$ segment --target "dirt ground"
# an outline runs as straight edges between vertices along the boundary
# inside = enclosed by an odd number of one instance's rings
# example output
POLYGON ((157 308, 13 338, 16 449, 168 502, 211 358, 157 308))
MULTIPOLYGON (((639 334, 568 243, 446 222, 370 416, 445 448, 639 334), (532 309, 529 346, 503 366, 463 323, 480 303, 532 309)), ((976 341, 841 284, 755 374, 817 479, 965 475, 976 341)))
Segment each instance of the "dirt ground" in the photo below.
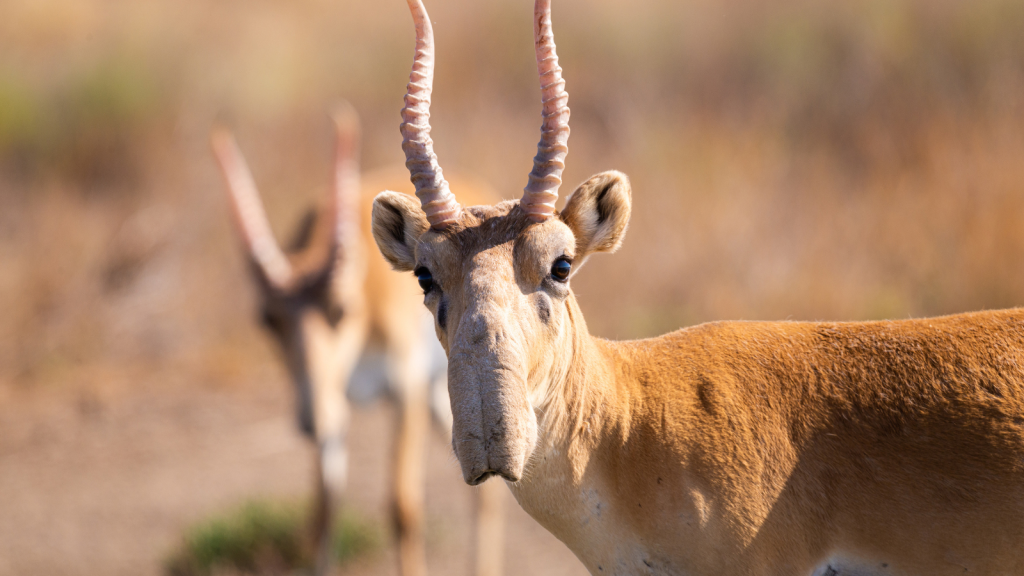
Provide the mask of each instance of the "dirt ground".
MULTIPOLYGON (((267 382, 245 389, 210 389, 194 385, 166 386, 115 394, 86 393, 3 398, 0 402, 0 575, 160 575, 164 559, 178 543, 186 526, 254 497, 302 498, 311 484, 311 449, 292 426, 290 394, 283 383, 267 382)), ((461 482, 457 464, 439 432, 428 443, 428 560, 431 574, 470 574, 472 490, 461 482)), ((385 523, 391 408, 380 403, 355 412, 350 505, 364 516, 385 523)), ((570 552, 519 508, 509 493, 506 556, 506 574, 586 574, 585 570, 570 552)), ((353 575, 397 573, 395 555, 391 548, 340 572, 353 575)))

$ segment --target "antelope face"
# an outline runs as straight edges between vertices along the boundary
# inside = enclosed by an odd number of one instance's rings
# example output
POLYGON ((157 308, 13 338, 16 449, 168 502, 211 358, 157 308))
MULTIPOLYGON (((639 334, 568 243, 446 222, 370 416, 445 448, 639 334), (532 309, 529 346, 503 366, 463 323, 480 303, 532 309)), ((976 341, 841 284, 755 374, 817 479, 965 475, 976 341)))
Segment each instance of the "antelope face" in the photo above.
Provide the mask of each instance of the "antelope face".
POLYGON ((262 296, 262 319, 281 347, 296 389, 298 420, 302 430, 315 438, 320 449, 322 474, 327 484, 340 486, 344 481, 346 462, 344 445, 348 422, 348 408, 344 396, 344 386, 354 367, 365 337, 366 313, 362 288, 366 270, 365 254, 360 240, 358 210, 359 177, 358 162, 358 120, 352 107, 341 105, 334 115, 337 139, 333 184, 327 208, 306 222, 292 253, 286 255, 274 238, 251 173, 235 140, 226 129, 215 129, 211 136, 212 147, 225 179, 232 212, 262 296))
POLYGON ((286 290, 277 289, 263 284, 261 310, 262 323, 279 345, 295 388, 297 419, 301 430, 308 436, 323 440, 338 435, 339 423, 345 421, 345 415, 339 413, 345 404, 336 391, 347 378, 352 369, 353 360, 348 350, 360 348, 362 343, 355 340, 359 333, 348 328, 353 319, 345 312, 359 309, 358 302, 341 302, 341 296, 334 290, 327 274, 317 274, 313 279, 286 290))
POLYGON ((441 231, 432 229, 416 201, 405 194, 384 192, 374 201, 373 232, 382 253, 397 269, 414 271, 424 291, 424 303, 434 316, 437 334, 449 357, 448 383, 454 420, 452 445, 467 483, 478 484, 494 474, 513 482, 521 479, 538 437, 538 413, 542 413, 552 382, 561 382, 572 356, 570 276, 590 253, 617 249, 629 219, 630 193, 627 178, 618 172, 596 175, 576 191, 561 214, 539 223, 532 220, 516 201, 463 209, 458 223, 441 231))
POLYGON ((576 190, 560 215, 555 209, 567 149, 569 109, 552 33, 550 0, 535 0, 534 15, 535 46, 543 103, 543 120, 537 154, 522 199, 489 207, 461 208, 445 181, 431 144, 429 116, 434 64, 434 42, 431 24, 422 0, 407 0, 416 26, 416 52, 402 116, 403 148, 419 202, 402 194, 384 192, 374 200, 372 232, 380 250, 396 269, 414 271, 424 291, 425 303, 434 315, 437 333, 448 355, 448 380, 453 416, 453 447, 467 482, 476 485, 495 473, 514 483, 520 480, 538 439, 538 413, 551 392, 552 382, 561 382, 572 357, 571 327, 574 305, 568 279, 592 251, 614 251, 621 242, 630 214, 629 181, 618 171, 596 175, 576 190))

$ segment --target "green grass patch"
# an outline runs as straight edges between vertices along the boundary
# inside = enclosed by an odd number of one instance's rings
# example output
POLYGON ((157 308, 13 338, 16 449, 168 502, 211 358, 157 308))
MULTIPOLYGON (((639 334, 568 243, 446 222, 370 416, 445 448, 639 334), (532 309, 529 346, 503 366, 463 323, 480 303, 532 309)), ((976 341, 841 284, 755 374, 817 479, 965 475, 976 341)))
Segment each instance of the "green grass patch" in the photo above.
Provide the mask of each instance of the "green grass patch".
MULTIPOLYGON (((213 517, 190 528, 186 533, 182 547, 168 559, 165 572, 170 576, 205 576, 228 573, 253 574, 284 574, 311 568, 313 561, 308 533, 309 519, 307 507, 291 503, 254 500, 222 515, 213 517)), ((381 549, 383 537, 379 526, 346 512, 337 520, 334 532, 334 553, 339 565, 381 549)))

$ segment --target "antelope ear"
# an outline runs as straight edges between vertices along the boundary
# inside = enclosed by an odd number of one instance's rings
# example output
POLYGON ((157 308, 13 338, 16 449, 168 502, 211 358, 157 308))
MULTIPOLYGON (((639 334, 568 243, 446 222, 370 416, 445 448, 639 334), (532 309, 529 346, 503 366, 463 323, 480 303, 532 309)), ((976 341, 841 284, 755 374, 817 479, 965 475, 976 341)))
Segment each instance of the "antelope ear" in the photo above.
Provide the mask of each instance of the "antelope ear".
POLYGON ((378 194, 373 203, 372 214, 372 232, 377 245, 385 259, 398 271, 412 271, 415 265, 415 245, 421 235, 429 229, 429 224, 420 206, 419 200, 407 194, 389 191, 378 194))
POLYGON ((561 220, 572 230, 577 242, 576 260, 580 261, 595 252, 614 252, 621 246, 631 213, 631 188, 627 175, 617 171, 608 171, 593 176, 581 185, 572 193, 560 215, 561 220))

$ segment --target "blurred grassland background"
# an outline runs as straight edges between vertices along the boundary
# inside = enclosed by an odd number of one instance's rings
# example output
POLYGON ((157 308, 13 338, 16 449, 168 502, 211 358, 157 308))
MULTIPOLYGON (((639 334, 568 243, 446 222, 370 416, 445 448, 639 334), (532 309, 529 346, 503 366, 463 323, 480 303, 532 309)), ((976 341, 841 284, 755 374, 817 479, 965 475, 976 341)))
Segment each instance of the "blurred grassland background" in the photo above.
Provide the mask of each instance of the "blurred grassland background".
MULTIPOLYGON (((553 22, 573 114, 565 193, 594 172, 614 168, 631 175, 634 195, 633 225, 619 254, 592 258, 573 284, 593 333, 612 338, 643 337, 714 319, 872 319, 930 315, 1024 304, 1024 4, 1018 0, 847 0, 843 2, 724 0, 557 0, 553 22)), ((274 227, 281 239, 327 185, 333 144, 327 112, 338 97, 350 100, 363 116, 365 168, 401 162, 399 115, 413 50, 412 23, 402 1, 1 0, 0 13, 0 404, 28 395, 157 387, 240 388, 285 377, 273 350, 253 321, 255 301, 207 143, 208 130, 218 118, 234 128, 253 167, 274 227)), ((539 91, 532 45, 531 1, 430 0, 438 48, 432 131, 442 167, 481 176, 510 198, 521 194, 539 136, 539 91)))
MULTIPOLYGON (((632 176, 635 199, 633 226, 620 255, 594 259, 574 285, 594 333, 616 338, 645 336, 705 320, 729 318, 857 319, 902 317, 1015 305, 1024 299, 1024 5, 1013 0, 926 0, 625 2, 562 0, 555 5, 554 23, 574 115, 565 191, 595 171, 617 167, 632 176)), ((0 302, 0 381, 6 385, 69 385, 95 371, 170 367, 194 371, 199 380, 245 379, 266 355, 251 323, 252 303, 206 139, 211 122, 220 117, 235 127, 259 180, 275 228, 282 236, 327 182, 331 143, 326 111, 338 96, 353 101, 365 123, 364 167, 401 162, 397 122, 412 49, 411 24, 403 2, 222 2, 5 0, 0 27, 0 302)), ((540 120, 528 1, 431 2, 439 51, 432 125, 443 167, 479 174, 509 197, 519 195, 534 152, 540 120)))
MULTIPOLYGON (((574 286, 594 333, 617 338, 646 336, 710 319, 866 319, 936 314, 1024 303, 1024 4, 1013 0, 923 0, 630 2, 559 0, 553 19, 573 113, 565 192, 598 169, 618 168, 632 176, 635 202, 632 230, 620 255, 593 259, 574 286)), ((173 366, 205 380, 241 380, 264 361, 265 345, 251 325, 252 299, 205 138, 215 118, 234 126, 255 170, 275 228, 282 237, 327 181, 331 143, 326 111, 338 96, 352 100, 365 121, 364 167, 401 162, 397 124, 412 49, 411 24, 403 2, 221 2, 5 0, 0 28, 0 302, 0 380, 5 386, 68 385, 90 373, 173 366)), ((539 118, 529 1, 432 1, 439 52, 432 125, 443 167, 480 175, 509 197, 519 195, 535 149, 539 118)))

